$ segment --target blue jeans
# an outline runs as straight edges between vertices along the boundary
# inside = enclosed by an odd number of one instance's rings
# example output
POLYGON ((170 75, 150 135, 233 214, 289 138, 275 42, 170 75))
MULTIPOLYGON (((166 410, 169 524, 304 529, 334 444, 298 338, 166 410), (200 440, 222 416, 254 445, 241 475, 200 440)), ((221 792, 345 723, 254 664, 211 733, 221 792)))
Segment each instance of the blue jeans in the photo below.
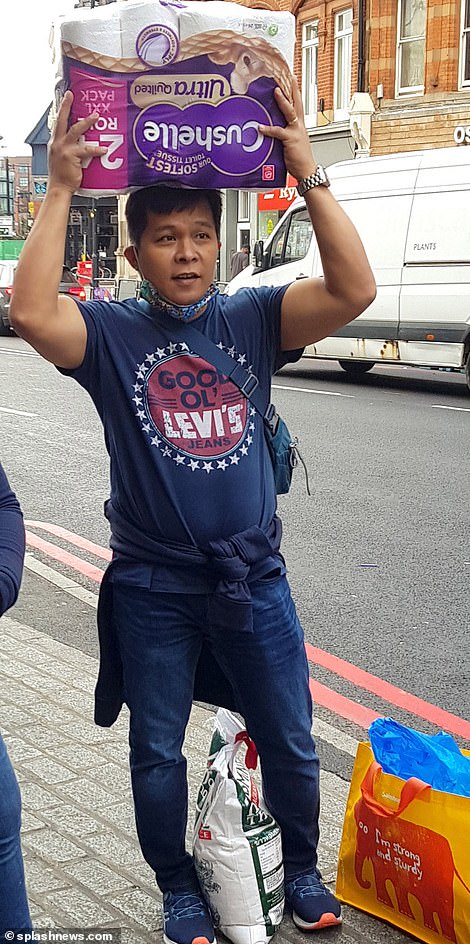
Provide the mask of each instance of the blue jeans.
POLYGON ((254 633, 240 633, 235 626, 224 633, 211 626, 211 596, 202 594, 166 594, 128 585, 114 584, 114 610, 123 665, 125 698, 130 710, 130 763, 138 836, 145 859, 154 870, 161 890, 180 888, 194 881, 192 858, 186 851, 187 797, 186 761, 181 751, 191 708, 195 670, 203 639, 208 641, 218 662, 232 684, 249 733, 259 752, 266 803, 281 828, 286 878, 292 878, 314 869, 317 859, 319 800, 319 763, 311 733, 312 711, 308 668, 302 632, 285 576, 257 581, 252 587, 254 633))
POLYGON ((8 930, 31 929, 31 922, 26 894, 23 862, 20 841, 21 809, 21 801, 18 783, 3 740, 0 735, 0 942, 4 942, 4 932, 8 930))

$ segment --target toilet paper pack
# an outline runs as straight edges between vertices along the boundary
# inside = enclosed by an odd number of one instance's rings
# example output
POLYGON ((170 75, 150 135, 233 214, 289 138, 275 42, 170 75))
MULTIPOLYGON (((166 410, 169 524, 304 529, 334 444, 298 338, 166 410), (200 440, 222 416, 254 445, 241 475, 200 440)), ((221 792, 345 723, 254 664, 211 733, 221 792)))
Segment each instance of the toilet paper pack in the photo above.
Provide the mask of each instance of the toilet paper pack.
POLYGON ((85 165, 80 193, 94 196, 129 192, 138 187, 161 184, 191 187, 264 190, 285 185, 286 174, 281 143, 259 133, 258 124, 285 126, 285 120, 274 99, 274 88, 279 85, 290 99, 296 19, 288 12, 254 9, 221 0, 140 0, 119 0, 113 5, 78 10, 60 20, 55 29, 55 43, 60 52, 57 71, 56 98, 57 102, 67 87, 74 92, 72 122, 97 110, 100 117, 86 139, 107 147, 107 153, 85 165))

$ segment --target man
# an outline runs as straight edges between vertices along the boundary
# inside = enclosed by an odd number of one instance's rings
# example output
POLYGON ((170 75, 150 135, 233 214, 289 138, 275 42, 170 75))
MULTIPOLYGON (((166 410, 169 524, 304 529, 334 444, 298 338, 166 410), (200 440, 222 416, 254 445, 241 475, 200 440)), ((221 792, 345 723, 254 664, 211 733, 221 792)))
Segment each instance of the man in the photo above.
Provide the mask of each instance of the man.
MULTIPOLYGON (((3 740, 0 735, 0 942, 5 942, 5 932, 13 930, 31 931, 31 922, 27 898, 20 838, 21 816, 21 802, 19 786, 3 740)), ((22 512, 17 499, 11 489, 5 473, 0 463, 0 616, 16 602, 22 578, 25 547, 25 536, 22 512)))
POLYGON ((249 257, 249 250, 248 246, 242 246, 240 250, 234 253, 231 259, 231 280, 237 275, 248 265, 249 257))
POLYGON ((71 198, 81 181, 81 162, 106 151, 82 141, 97 119, 97 113, 68 126, 72 94, 65 94, 51 144, 48 192, 18 265, 11 316, 15 330, 47 358, 89 390, 102 419, 111 463, 111 496, 106 508, 114 557, 102 586, 98 619, 102 655, 95 710, 98 723, 112 724, 124 699, 130 708, 130 762, 138 834, 144 856, 154 870, 164 897, 164 941, 169 944, 215 941, 213 925, 199 889, 191 856, 186 852, 187 782, 182 746, 202 654, 208 650, 213 669, 209 682, 221 673, 259 751, 266 800, 282 831, 286 898, 296 924, 305 931, 340 924, 340 904, 324 886, 317 868, 319 792, 318 760, 311 735, 311 703, 303 638, 285 575, 272 467, 264 436, 262 419, 236 386, 181 339, 181 322, 187 320, 256 374, 268 402, 271 377, 282 363, 298 359, 304 346, 330 334, 366 308, 375 296, 375 283, 357 232, 332 196, 312 156, 296 82, 291 103, 278 88, 276 98, 287 123, 286 128, 259 126, 262 133, 282 141, 287 169, 302 184, 323 261, 324 279, 302 280, 281 288, 243 289, 232 297, 220 296, 212 284, 219 245, 221 202, 217 192, 152 187, 131 194, 126 208, 131 243, 125 256, 141 275, 144 304, 133 299, 120 303, 76 303, 68 297, 57 298, 71 198))

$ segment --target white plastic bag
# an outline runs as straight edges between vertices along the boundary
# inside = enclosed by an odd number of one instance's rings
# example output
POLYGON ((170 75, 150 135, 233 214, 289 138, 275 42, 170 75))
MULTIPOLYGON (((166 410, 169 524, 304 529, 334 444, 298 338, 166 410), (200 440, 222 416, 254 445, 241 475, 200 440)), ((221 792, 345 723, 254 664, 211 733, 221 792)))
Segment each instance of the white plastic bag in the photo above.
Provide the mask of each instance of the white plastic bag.
MULTIPOLYGON (((194 860, 201 888, 210 908, 215 925, 235 944, 267 944, 282 919, 284 904, 284 879, 280 829, 264 804, 261 794, 240 755, 241 744, 249 739, 242 725, 234 714, 220 708, 216 717, 216 728, 211 745, 208 768, 199 791, 193 843, 194 860)), ((253 757, 253 746, 251 741, 246 758, 253 757)))

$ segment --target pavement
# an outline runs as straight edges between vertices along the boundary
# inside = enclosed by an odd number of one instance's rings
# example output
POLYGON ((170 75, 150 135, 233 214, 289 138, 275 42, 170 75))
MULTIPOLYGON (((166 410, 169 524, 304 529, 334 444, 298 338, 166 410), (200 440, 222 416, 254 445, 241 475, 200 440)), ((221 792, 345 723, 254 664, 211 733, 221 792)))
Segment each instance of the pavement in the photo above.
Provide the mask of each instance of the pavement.
MULTIPOLYGON (((144 944, 161 941, 162 919, 161 895, 154 882, 153 874, 143 859, 136 838, 128 768, 127 715, 125 710, 111 729, 98 728, 93 722, 93 694, 97 671, 97 659, 9 615, 1 619, 0 646, 0 725, 21 786, 23 805, 22 841, 29 899, 35 929, 121 929, 121 941, 127 944, 144 944)), ((324 770, 320 778, 322 799, 320 865, 325 881, 334 888, 339 845, 349 785, 347 781, 324 770)), ((315 940, 343 944, 408 944, 414 939, 394 928, 352 908, 344 907, 342 927, 315 934, 315 940)), ((205 767, 214 714, 208 709, 194 705, 185 742, 190 790, 190 810, 195 808, 195 798, 205 767)), ((296 930, 287 915, 275 936, 276 944, 305 944, 313 938, 296 930)))

